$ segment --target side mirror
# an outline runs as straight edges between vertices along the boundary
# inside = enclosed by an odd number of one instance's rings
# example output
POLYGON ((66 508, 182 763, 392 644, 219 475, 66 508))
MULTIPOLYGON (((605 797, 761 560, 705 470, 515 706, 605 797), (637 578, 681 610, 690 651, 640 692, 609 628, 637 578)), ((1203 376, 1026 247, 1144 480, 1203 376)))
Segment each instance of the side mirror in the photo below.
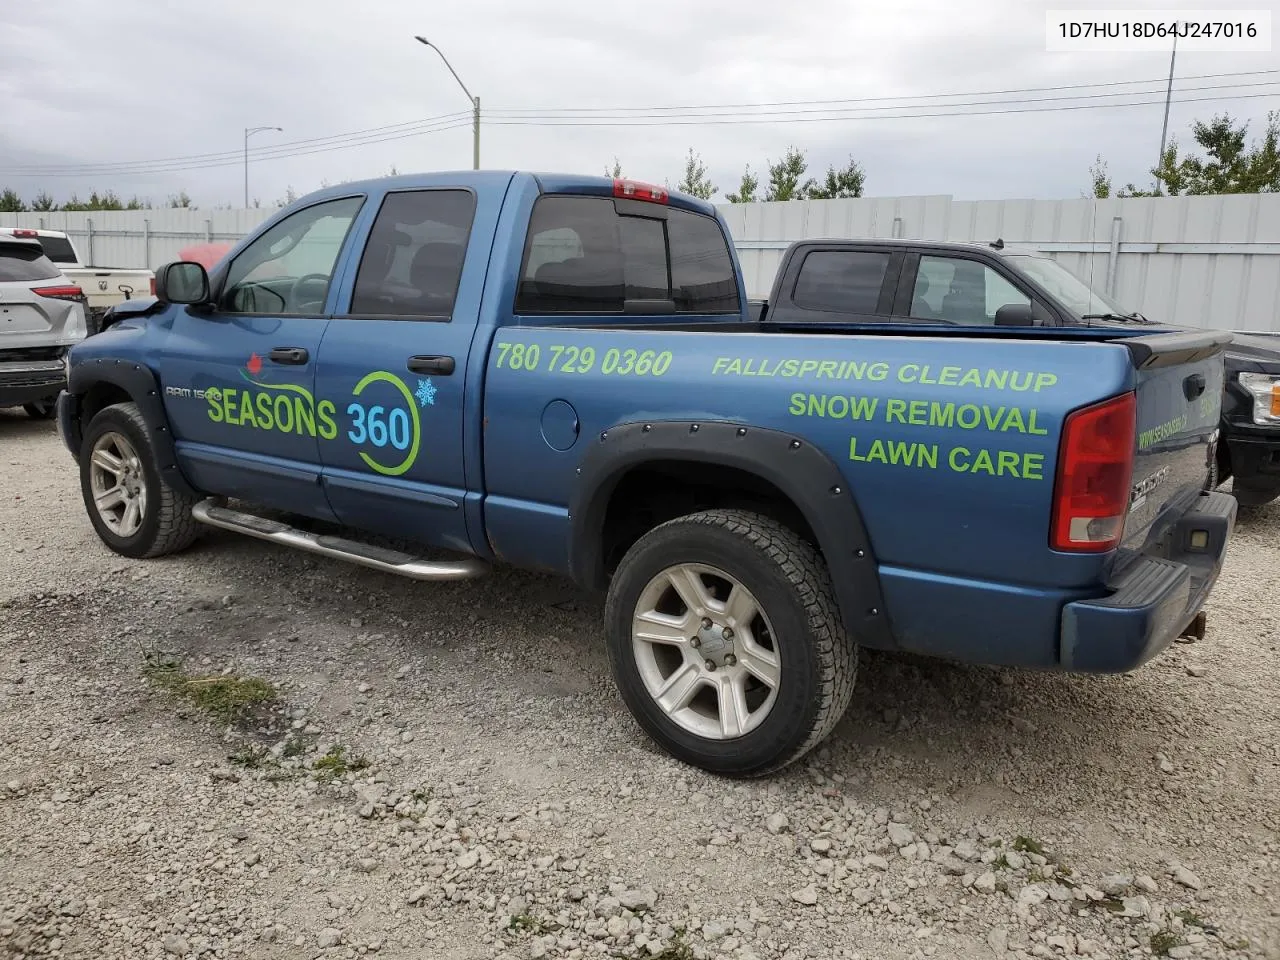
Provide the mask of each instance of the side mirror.
POLYGON ((201 304, 210 301, 210 284, 206 270, 201 264, 188 261, 178 261, 163 265, 156 272, 156 296, 162 303, 189 304, 201 304))
POLYGON ((996 312, 994 322, 996 326, 1038 326, 1042 323, 1030 304, 1014 303, 1001 306, 996 312))

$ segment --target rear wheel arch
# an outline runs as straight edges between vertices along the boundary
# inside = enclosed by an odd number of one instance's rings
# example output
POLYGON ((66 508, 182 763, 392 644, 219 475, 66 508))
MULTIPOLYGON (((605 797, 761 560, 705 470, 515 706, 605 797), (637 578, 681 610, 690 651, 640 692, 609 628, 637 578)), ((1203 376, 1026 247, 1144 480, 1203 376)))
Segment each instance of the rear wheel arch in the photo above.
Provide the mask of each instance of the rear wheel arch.
POLYGON ((853 492, 838 466, 822 451, 793 433, 723 422, 668 421, 617 425, 593 439, 578 468, 578 481, 570 505, 570 565, 575 581, 597 590, 608 585, 613 566, 631 544, 651 529, 676 517, 708 509, 747 509, 772 518, 813 543, 827 565, 844 624, 864 646, 896 649, 867 532, 853 492))

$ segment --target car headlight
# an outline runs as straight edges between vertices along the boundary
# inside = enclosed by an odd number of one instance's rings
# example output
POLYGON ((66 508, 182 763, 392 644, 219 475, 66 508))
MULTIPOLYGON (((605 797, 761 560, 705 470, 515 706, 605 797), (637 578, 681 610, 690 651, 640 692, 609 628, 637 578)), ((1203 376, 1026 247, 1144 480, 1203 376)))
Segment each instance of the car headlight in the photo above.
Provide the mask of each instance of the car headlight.
POLYGON ((1237 381, 1253 396, 1253 421, 1257 424, 1269 424, 1280 423, 1280 375, 1248 372, 1239 372, 1237 381))

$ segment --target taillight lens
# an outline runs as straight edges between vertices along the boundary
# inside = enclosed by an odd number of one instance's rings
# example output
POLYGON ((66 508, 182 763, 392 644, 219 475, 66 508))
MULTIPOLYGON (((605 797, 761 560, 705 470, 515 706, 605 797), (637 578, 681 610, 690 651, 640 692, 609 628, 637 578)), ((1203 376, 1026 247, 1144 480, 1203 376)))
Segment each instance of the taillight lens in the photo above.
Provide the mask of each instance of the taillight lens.
POLYGON ((71 285, 60 285, 47 287, 33 288, 32 292, 39 296, 50 298, 69 300, 79 300, 85 298, 81 287, 71 285))
POLYGON ((1075 552, 1100 552, 1113 549, 1120 541, 1129 503, 1135 445, 1136 397, 1132 392, 1076 411, 1066 417, 1062 434, 1055 484, 1051 542, 1054 549, 1075 552))
POLYGON ((156 292, 156 281, 154 276, 151 276, 149 283, 149 290, 151 296, 155 296, 156 292))
POLYGON ((669 201, 669 192, 663 187, 626 179, 614 179, 614 196, 618 198, 631 199, 664 204, 669 201))
POLYGON ((31 229, 14 229, 12 235, 16 237, 29 238, 38 238, 38 231, 31 229))

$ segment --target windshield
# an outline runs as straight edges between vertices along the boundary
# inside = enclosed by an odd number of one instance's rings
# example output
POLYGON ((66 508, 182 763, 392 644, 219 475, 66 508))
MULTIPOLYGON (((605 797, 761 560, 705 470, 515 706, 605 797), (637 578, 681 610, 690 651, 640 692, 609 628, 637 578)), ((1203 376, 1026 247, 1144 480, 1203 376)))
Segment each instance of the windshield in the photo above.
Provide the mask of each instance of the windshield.
POLYGON ((1109 313, 1128 316, 1132 311, 1120 306, 1113 300, 1095 290, 1056 261, 1048 257, 1018 254, 1006 256, 1008 260, 1015 261, 1015 265, 1077 315, 1109 313))

